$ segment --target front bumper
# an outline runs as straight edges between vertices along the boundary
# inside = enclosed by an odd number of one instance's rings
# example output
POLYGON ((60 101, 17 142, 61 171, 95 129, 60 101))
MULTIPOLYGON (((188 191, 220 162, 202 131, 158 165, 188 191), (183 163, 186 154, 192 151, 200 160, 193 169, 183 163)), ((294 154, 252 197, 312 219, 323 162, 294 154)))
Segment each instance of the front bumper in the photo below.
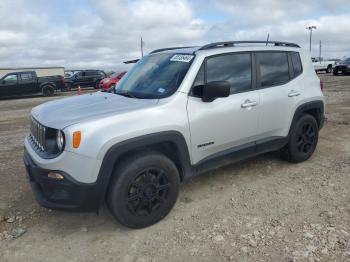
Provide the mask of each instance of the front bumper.
POLYGON ((109 83, 100 83, 99 86, 100 89, 105 91, 106 89, 107 91, 109 87, 109 83))
POLYGON ((55 170, 49 170, 38 167, 31 158, 26 149, 25 148, 23 158, 27 173, 33 192, 38 203, 42 206, 48 208, 55 209, 81 211, 97 211, 103 199, 103 192, 97 182, 92 184, 79 182, 73 179, 69 174, 55 170), (65 178, 61 180, 58 180, 50 178, 46 175, 51 171, 60 172, 65 178))

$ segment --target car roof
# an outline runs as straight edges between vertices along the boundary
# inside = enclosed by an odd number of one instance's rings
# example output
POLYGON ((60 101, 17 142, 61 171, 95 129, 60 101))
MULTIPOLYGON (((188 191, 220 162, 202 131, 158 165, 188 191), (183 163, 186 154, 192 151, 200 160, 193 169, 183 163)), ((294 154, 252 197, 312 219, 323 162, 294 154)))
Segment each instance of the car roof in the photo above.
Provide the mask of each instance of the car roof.
POLYGON ((33 73, 36 71, 17 71, 15 72, 10 72, 5 75, 6 76, 11 74, 15 74, 28 73, 33 73))

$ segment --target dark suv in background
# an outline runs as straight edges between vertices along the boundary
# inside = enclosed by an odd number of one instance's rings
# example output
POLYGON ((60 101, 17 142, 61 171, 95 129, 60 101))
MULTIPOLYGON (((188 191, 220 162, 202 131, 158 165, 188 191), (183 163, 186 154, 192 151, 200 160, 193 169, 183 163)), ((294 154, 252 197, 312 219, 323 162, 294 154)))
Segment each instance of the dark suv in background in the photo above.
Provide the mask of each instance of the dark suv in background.
POLYGON ((350 58, 347 58, 347 59, 340 61, 339 61, 333 69, 333 75, 337 75, 341 74, 345 75, 346 74, 350 74, 350 58))
POLYGON ((99 82, 104 78, 108 76, 101 70, 81 70, 77 72, 76 72, 72 75, 65 78, 66 86, 66 90, 70 90, 71 88, 76 87, 80 85, 82 87, 90 87, 99 88, 99 82))

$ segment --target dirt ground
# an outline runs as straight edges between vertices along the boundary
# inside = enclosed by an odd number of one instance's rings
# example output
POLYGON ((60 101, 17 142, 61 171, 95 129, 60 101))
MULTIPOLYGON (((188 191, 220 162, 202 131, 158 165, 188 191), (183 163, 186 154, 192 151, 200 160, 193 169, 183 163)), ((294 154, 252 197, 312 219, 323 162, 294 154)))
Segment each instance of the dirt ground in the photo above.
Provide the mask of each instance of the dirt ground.
POLYGON ((32 107, 49 100, 62 98, 67 94, 49 98, 36 97, 2 100, 0 102, 0 261, 168 261, 350 261, 350 76, 335 77, 320 73, 320 78, 324 81, 327 100, 327 122, 321 132, 317 150, 311 159, 302 164, 291 164, 281 160, 276 152, 267 154, 204 174, 182 185, 178 201, 171 213, 161 222, 149 228, 138 230, 131 230, 121 226, 110 215, 106 207, 102 208, 100 213, 73 213, 43 209, 36 203, 26 178, 22 159, 24 135, 28 132, 29 114, 32 107))

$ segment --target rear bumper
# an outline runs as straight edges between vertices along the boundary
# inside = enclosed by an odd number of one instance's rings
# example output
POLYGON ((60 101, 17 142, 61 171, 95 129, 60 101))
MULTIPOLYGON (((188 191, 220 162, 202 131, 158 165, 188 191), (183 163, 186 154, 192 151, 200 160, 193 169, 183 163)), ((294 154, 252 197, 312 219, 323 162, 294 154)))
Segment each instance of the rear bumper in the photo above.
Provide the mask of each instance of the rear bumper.
POLYGON ((54 209, 78 211, 84 212, 85 211, 97 211, 101 203, 101 199, 103 199, 101 189, 96 183, 92 184, 82 183, 75 180, 68 174, 60 171, 42 169, 35 164, 26 150, 25 149, 23 158, 30 184, 36 199, 39 204, 44 207, 54 209), (50 178, 46 175, 51 171, 58 172, 64 176, 64 179, 60 180, 50 178))
POLYGON ((320 130, 323 128, 324 124, 325 120, 326 122, 326 117, 323 115, 321 115, 319 127, 319 131, 320 130))

